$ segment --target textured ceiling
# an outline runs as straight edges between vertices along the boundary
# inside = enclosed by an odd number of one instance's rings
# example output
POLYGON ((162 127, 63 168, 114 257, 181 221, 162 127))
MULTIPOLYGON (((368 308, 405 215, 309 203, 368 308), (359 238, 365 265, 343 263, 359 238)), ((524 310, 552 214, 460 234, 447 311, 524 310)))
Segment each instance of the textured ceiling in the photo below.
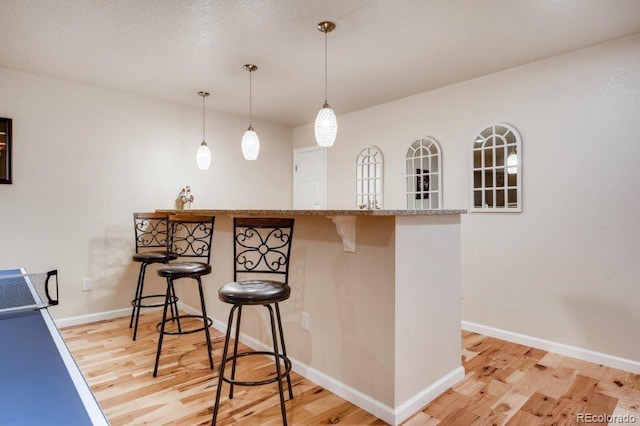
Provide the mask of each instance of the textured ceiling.
POLYGON ((242 67, 246 62, 259 65, 253 76, 254 118, 295 126, 313 121, 324 100, 324 35, 314 28, 319 21, 334 20, 338 28, 328 35, 329 78, 329 101, 338 115, 628 35, 640 33, 640 1, 632 0, 211 0, 0 0, 0 66, 73 81, 187 104, 202 105, 198 90, 211 91, 206 108, 247 116, 249 75, 242 67))

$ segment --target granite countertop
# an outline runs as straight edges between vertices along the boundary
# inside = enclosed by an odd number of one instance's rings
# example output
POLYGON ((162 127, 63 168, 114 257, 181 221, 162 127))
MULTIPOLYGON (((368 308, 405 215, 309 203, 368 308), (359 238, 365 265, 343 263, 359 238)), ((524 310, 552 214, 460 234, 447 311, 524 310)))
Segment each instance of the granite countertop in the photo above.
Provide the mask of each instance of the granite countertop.
POLYGON ((313 209, 309 210, 277 209, 186 209, 182 210, 170 209, 158 209, 157 212, 204 214, 212 215, 219 214, 239 215, 244 214, 267 215, 310 215, 333 216, 415 216, 438 215, 453 215, 466 214, 467 210, 456 209, 450 210, 372 210, 327 210, 313 209))

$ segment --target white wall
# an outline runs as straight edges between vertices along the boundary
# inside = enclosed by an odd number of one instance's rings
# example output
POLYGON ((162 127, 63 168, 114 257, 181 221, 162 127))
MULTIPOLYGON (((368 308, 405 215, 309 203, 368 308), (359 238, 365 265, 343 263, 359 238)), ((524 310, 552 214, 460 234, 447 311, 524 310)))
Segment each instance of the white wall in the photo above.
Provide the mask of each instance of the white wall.
POLYGON ((405 404, 432 387, 446 376, 459 369, 463 376, 460 354, 460 321, 461 309, 460 296, 461 274, 461 231, 459 215, 435 215, 431 216, 396 216, 395 314, 395 407, 405 404))
MULTIPOLYGON (((404 157, 411 142, 421 136, 433 136, 440 142, 443 152, 444 208, 469 208, 469 151, 475 135, 485 126, 502 120, 518 128, 523 140, 524 183, 523 212, 518 214, 475 213, 462 216, 463 319, 468 321, 635 360, 640 360, 640 340, 635 338, 640 317, 640 141, 640 35, 597 46, 341 116, 336 144, 328 152, 328 208, 349 208, 354 206, 355 157, 365 145, 378 145, 385 157, 385 208, 404 208, 404 157)), ((312 124, 293 129, 294 149, 314 144, 312 124)))
POLYGON ((0 268, 22 266, 31 272, 59 268, 61 305, 50 310, 56 318, 99 312, 126 307, 133 295, 138 265, 131 262, 133 242, 132 212, 174 207, 174 200, 183 185, 191 185, 195 200, 192 208, 278 208, 291 205, 291 129, 259 122, 254 125, 262 141, 261 157, 255 162, 244 162, 240 148, 240 141, 247 124, 247 118, 206 111, 207 142, 213 149, 213 162, 209 171, 200 171, 195 164, 195 153, 202 139, 202 109, 0 68, 0 116, 12 118, 14 134, 13 185, 0 185, 0 268), (93 277, 94 290, 80 293, 81 277, 93 277))

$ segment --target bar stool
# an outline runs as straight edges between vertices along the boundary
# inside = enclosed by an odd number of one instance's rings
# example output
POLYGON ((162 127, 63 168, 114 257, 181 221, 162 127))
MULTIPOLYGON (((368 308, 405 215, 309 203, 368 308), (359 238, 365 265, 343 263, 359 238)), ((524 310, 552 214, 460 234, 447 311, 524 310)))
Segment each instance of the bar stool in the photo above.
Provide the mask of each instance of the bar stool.
POLYGON ((181 214, 169 216, 169 246, 172 252, 182 258, 191 259, 191 261, 172 262, 158 269, 158 275, 167 279, 167 286, 162 319, 158 326, 160 332, 153 376, 157 375, 163 340, 165 334, 175 335, 195 333, 201 331, 205 332, 210 368, 213 369, 212 348, 209 330, 213 320, 207 316, 201 277, 210 274, 212 270, 210 263, 215 216, 181 214), (167 319, 167 311, 175 296, 174 280, 190 278, 197 282, 201 306, 201 315, 181 314, 172 312, 171 316, 167 319), (202 319, 202 327, 186 330, 181 328, 180 319, 193 318, 202 319), (166 321, 177 321, 177 331, 166 330, 166 321))
MULTIPOLYGON (((163 298, 165 294, 159 294, 143 295, 144 280, 147 266, 156 263, 165 264, 178 256, 168 251, 168 214, 164 213, 133 213, 136 243, 135 253, 132 257, 133 261, 141 263, 135 296, 131 302, 132 310, 129 328, 133 327, 135 320, 135 325, 133 335, 133 341, 136 340, 140 311, 141 308, 160 307, 164 305, 164 301, 159 301, 155 303, 148 303, 147 300, 155 298, 163 298)), ((177 311, 177 298, 172 294, 171 305, 172 313, 177 311)))
POLYGON ((229 400, 233 398, 234 385, 247 386, 255 386, 278 382, 278 387, 283 424, 287 425, 282 379, 286 376, 288 387, 289 398, 293 399, 293 394, 290 376, 291 362, 287 356, 279 307, 279 303, 289 298, 291 290, 288 284, 288 274, 294 219, 272 218, 234 218, 234 281, 221 287, 218 292, 220 300, 233 305, 230 311, 222 358, 219 368, 218 384, 213 412, 212 425, 216 424, 223 381, 230 384, 229 400), (269 312, 273 345, 273 351, 250 351, 238 353, 238 344, 242 310, 244 305, 263 305, 269 312), (250 381, 235 381, 236 359, 253 355, 269 355, 275 358, 276 376, 262 380, 250 381), (244 274, 279 275, 282 281, 259 279, 238 281, 238 273, 244 274), (237 311, 237 318, 233 355, 227 356, 234 315, 237 311), (232 361, 231 377, 224 377, 226 363, 232 361), (284 364, 284 371, 280 363, 280 359, 284 364), (282 352, 278 352, 280 343, 282 352))

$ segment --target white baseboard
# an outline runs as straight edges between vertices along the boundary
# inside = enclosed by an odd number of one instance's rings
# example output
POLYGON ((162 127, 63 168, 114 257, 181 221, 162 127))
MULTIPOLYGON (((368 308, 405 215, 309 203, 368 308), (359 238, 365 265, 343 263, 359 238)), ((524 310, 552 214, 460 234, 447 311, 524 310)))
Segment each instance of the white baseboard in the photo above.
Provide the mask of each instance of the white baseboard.
POLYGON ((640 362, 590 350, 534 337, 466 321, 462 321, 462 329, 520 344, 578 359, 638 374, 640 374, 640 362))
POLYGON ((399 424, 407 419, 424 407, 450 388, 465 378, 465 371, 463 367, 459 366, 405 402, 395 409, 395 424, 399 424))
MULTIPOLYGON (((54 320, 54 322, 58 328, 66 327, 84 324, 117 318, 131 315, 131 307, 119 309, 110 311, 65 318, 54 320)), ((178 304, 179 309, 184 309, 186 312, 199 314, 199 312, 179 301, 178 304)), ((150 308, 144 308, 143 312, 147 312, 155 310, 162 310, 162 307, 152 307, 150 308)))
POLYGON ((178 309, 183 311, 187 313, 187 314, 196 315, 201 315, 201 311, 194 308, 189 305, 184 304, 182 301, 178 301, 178 309))
MULTIPOLYGON (((122 317, 131 315, 131 307, 125 308, 115 310, 71 317, 54 320, 56 326, 60 328, 65 327, 84 324, 122 317)), ((190 306, 178 300, 178 308, 189 314, 200 315, 201 312, 190 306)), ((154 307, 150 308, 144 308, 144 313, 155 310, 162 310, 162 307, 154 307)))
POLYGON ((65 318, 54 320, 57 327, 60 328, 83 324, 95 322, 131 315, 131 308, 125 308, 121 309, 103 312, 72 317, 65 318))
MULTIPOLYGON (((428 387, 417 394, 395 409, 311 367, 293 358, 289 357, 292 363, 292 370, 309 380, 321 386, 336 395, 346 400, 392 425, 398 425, 450 388, 463 379, 465 375, 464 368, 460 366, 447 374, 428 387)), ((240 332, 240 342, 255 350, 270 351, 271 347, 256 339, 240 332)), ((213 327, 225 334, 228 326, 219 320, 213 319, 213 327)))

